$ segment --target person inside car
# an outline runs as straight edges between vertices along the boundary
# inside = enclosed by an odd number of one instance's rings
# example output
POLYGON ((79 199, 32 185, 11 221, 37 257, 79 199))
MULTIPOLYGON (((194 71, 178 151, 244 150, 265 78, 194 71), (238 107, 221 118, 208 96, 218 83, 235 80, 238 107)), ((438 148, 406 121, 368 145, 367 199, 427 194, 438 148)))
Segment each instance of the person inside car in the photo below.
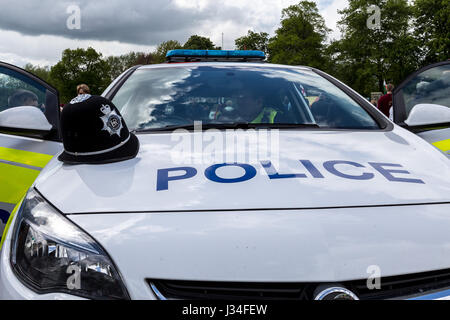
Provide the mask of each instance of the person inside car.
POLYGON ((333 103, 327 94, 321 93, 320 94, 316 100, 311 106, 311 111, 317 123, 324 126, 330 126, 334 108, 333 103))
POLYGON ((263 123, 261 124, 286 123, 285 114, 281 111, 273 107, 265 106, 263 97, 261 95, 257 95, 253 92, 249 91, 244 94, 238 96, 237 101, 237 109, 241 117, 247 122, 256 124, 263 123))
POLYGON ((8 99, 8 106, 10 107, 27 106, 33 106, 38 107, 38 99, 37 95, 32 92, 28 90, 23 89, 19 89, 14 92, 8 99))

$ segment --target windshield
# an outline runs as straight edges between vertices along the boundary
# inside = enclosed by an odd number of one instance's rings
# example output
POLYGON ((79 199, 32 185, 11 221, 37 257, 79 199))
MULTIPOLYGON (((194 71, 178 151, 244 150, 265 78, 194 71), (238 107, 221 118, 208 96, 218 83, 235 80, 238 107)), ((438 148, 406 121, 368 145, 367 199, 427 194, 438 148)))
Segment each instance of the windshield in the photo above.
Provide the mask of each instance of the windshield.
POLYGON ((378 125, 366 111, 340 89, 324 78, 313 72, 294 68, 278 68, 266 66, 191 66, 185 64, 175 67, 147 68, 137 70, 126 80, 113 99, 113 103, 117 106, 130 129, 139 131, 169 127, 190 125, 197 121, 211 125, 245 123, 250 124, 291 125, 316 125, 324 128, 379 129, 378 125))

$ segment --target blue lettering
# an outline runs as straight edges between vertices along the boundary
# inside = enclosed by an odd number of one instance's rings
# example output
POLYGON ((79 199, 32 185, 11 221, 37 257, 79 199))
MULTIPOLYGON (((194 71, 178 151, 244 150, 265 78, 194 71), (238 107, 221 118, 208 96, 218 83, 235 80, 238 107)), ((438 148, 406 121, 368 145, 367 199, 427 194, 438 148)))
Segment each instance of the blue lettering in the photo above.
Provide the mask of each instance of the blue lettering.
POLYGON ((306 178, 306 175, 302 173, 296 174, 279 174, 272 164, 271 161, 261 161, 261 164, 265 170, 270 179, 274 179, 291 178, 306 178))
POLYGON ((402 165, 398 164, 387 163, 383 163, 369 162, 369 164, 386 178, 390 181, 406 182, 413 183, 417 183, 424 184, 426 183, 419 179, 405 178, 401 178, 393 176, 392 173, 409 174, 411 173, 409 171, 403 170, 388 169, 383 167, 389 166, 394 167, 402 167, 402 165))
POLYGON ((209 167, 205 170, 205 176, 210 180, 215 182, 224 183, 232 183, 241 182, 252 179, 256 174, 256 169, 252 166, 248 164, 236 163, 227 164, 226 162, 221 164, 216 164, 209 167), (224 178, 217 176, 216 171, 219 167, 220 168, 225 166, 237 166, 242 168, 245 170, 245 174, 243 176, 236 178, 224 178))
POLYGON ((196 175, 197 174, 197 170, 195 168, 191 167, 175 167, 177 168, 159 169, 158 168, 157 175, 157 191, 164 190, 168 190, 168 182, 170 181, 186 179, 190 178, 196 175), (169 172, 173 172, 171 171, 184 171, 184 174, 175 176, 170 176, 169 178, 169 172))
POLYGON ((311 161, 307 160, 300 160, 300 161, 312 176, 312 177, 317 178, 324 178, 324 177, 317 168, 313 165, 311 161))
MULTIPOLYGON (((204 173, 206 178, 212 181, 220 183, 234 183, 247 181, 255 177, 257 173, 255 167, 249 164, 241 163, 222 163, 212 165, 205 169, 204 173), (233 166, 242 168, 245 172, 240 177, 232 178, 226 178, 218 176, 216 172, 220 167, 233 166)), ((157 183, 156 187, 157 191, 164 190, 168 190, 169 181, 182 180, 194 177, 197 173, 197 169, 193 167, 174 167, 176 168, 157 169, 157 183), (181 172, 174 175, 170 175, 171 172, 177 172, 181 172)), ((394 176, 394 174, 411 174, 406 170, 394 169, 397 168, 403 168, 401 164, 368 162, 373 168, 390 181, 425 184, 425 182, 419 179, 394 176), (393 168, 385 168, 387 167, 395 167, 393 168)), ((337 165, 347 165, 359 168, 367 168, 363 165, 355 162, 342 160, 331 160, 323 163, 323 167, 332 174, 346 179, 361 180, 366 180, 373 179, 375 175, 370 172, 362 172, 358 175, 343 173, 336 168, 337 165)), ((279 173, 270 160, 260 162, 270 179, 303 178, 308 178, 307 174, 303 173, 279 173)), ((314 178, 324 178, 323 174, 313 164, 310 160, 299 160, 308 172, 314 178)), ((6 216, 0 209, 0 220, 5 220, 6 216)))
POLYGON ((334 175, 348 179, 362 180, 366 180, 371 179, 374 177, 374 173, 361 173, 363 174, 357 176, 345 174, 339 171, 335 168, 335 165, 340 164, 345 164, 357 167, 361 167, 364 168, 364 166, 358 163, 350 161, 338 160, 333 160, 331 161, 327 161, 323 163, 324 168, 334 175))

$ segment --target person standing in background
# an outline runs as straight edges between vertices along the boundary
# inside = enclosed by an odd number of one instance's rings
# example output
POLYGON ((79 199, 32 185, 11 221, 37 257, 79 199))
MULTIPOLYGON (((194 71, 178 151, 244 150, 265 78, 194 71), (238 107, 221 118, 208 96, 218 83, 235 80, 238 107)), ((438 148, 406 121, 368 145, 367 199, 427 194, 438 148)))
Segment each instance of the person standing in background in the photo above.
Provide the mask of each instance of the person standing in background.
POLYGON ((389 112, 392 106, 392 90, 394 89, 394 85, 390 83, 387 86, 387 93, 379 98, 378 103, 377 105, 379 110, 385 115, 388 117, 389 117, 390 113, 391 112, 389 112))
POLYGON ((77 97, 73 98, 70 102, 72 104, 77 103, 83 101, 87 99, 91 96, 89 87, 85 84, 79 84, 77 87, 77 97))
POLYGON ((373 106, 377 107, 377 103, 376 99, 371 99, 370 101, 373 106))

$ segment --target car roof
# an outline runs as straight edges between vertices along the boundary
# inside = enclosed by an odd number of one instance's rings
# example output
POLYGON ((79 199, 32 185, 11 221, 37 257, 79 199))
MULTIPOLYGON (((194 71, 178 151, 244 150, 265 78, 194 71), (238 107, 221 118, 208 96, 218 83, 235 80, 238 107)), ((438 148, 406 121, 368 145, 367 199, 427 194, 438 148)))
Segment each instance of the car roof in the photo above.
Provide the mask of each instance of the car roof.
POLYGON ((140 66, 136 69, 145 69, 162 68, 160 67, 167 68, 171 68, 182 67, 189 66, 187 67, 208 66, 229 66, 240 67, 265 68, 281 68, 286 69, 286 68, 305 71, 312 71, 312 67, 302 66, 295 66, 289 65, 275 64, 260 62, 253 63, 249 62, 177 62, 173 63, 168 63, 145 65, 140 66))

